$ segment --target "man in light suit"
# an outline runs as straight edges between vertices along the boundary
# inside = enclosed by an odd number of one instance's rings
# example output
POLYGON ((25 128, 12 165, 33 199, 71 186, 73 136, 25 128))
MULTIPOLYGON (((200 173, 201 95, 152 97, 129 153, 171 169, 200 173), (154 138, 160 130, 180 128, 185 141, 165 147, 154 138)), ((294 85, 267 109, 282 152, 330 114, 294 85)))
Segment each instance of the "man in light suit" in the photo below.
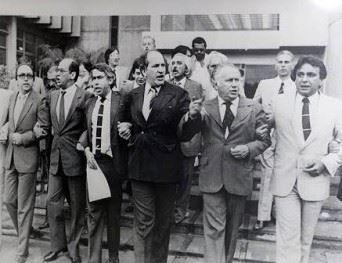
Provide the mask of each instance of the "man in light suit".
MULTIPOLYGON (((7 138, 7 135, 8 129, 4 127, 3 131, 2 129, 1 131, 1 127, 5 124, 7 116, 7 114, 9 106, 9 99, 12 92, 9 90, 4 89, 0 88, 0 138, 3 137, 7 138)), ((5 153, 7 146, 8 145, 4 144, 0 143, 0 218, 2 218, 3 193, 4 193, 5 172, 4 163, 5 153)), ((0 245, 1 247, 2 237, 2 220, 0 220, 0 245)))
POLYGON ((315 57, 310 56, 300 58, 292 73, 292 77, 295 81, 297 92, 289 96, 277 96, 272 103, 272 114, 267 117, 274 122, 276 143, 273 176, 271 182, 271 191, 275 197, 277 222, 276 230, 277 242, 277 250, 276 263, 308 263, 311 244, 313 239, 315 227, 324 201, 329 195, 330 177, 334 175, 342 160, 341 152, 337 153, 328 153, 328 145, 331 140, 341 141, 342 135, 342 120, 340 116, 342 109, 342 102, 321 93, 320 89, 327 74, 326 69, 322 61, 315 57))
POLYGON ((17 263, 26 262, 29 252, 29 237, 32 224, 35 197, 36 181, 36 174, 38 166, 39 148, 38 138, 34 135, 34 125, 38 122, 42 128, 46 131, 48 123, 48 114, 45 103, 45 99, 32 90, 34 78, 34 74, 32 68, 28 65, 23 64, 17 68, 16 76, 19 90, 11 95, 9 103, 9 109, 7 118, 8 124, 8 144, 5 161, 6 174, 5 185, 5 203, 19 238, 16 260, 17 263))
POLYGON ((186 136, 187 128, 181 138, 177 134, 178 124, 183 115, 188 111, 190 99, 186 91, 165 81, 166 65, 163 57, 159 51, 151 51, 147 53, 145 64, 146 70, 146 84, 129 92, 125 98, 119 130, 120 136, 129 137, 129 148, 128 175, 132 183, 134 210, 134 249, 136 262, 145 263, 167 263, 169 240, 174 208, 176 185, 180 182, 182 156, 179 143, 181 139, 187 141, 192 137, 186 136), (128 129, 122 129, 123 122, 131 123, 132 127, 128 129))
MULTIPOLYGON (((276 59, 275 68, 277 72, 277 77, 270 79, 261 80, 254 96, 254 100, 255 100, 261 103, 265 112, 270 112, 272 101, 275 96, 291 96, 296 90, 294 82, 291 79, 291 73, 293 66, 294 55, 289 50, 282 50, 277 54, 276 59)), ((274 136, 272 136, 272 145, 260 156, 262 173, 259 196, 258 209, 257 221, 254 227, 255 230, 261 230, 271 219, 271 214, 273 199, 272 193, 271 193, 269 188, 270 184, 273 167, 274 150, 275 144, 274 136)))
MULTIPOLYGON (((202 113, 202 117, 197 117, 201 124, 195 126, 193 132, 201 131, 203 144, 201 150, 199 186, 203 194, 204 207, 203 214, 205 245, 205 262, 216 263, 229 263, 233 262, 239 228, 241 224, 247 196, 252 192, 252 178, 253 158, 263 152, 271 143, 269 135, 261 139, 256 136, 256 129, 265 124, 265 115, 260 104, 238 94, 242 82, 240 70, 232 65, 226 65, 216 70, 215 77, 219 97, 204 102, 203 109, 199 101, 194 101, 190 106, 190 114, 194 115, 193 111, 202 113)), ((183 122, 187 123, 184 117, 183 122)))
POLYGON ((126 141, 119 137, 117 127, 119 109, 121 101, 121 95, 118 91, 112 92, 110 88, 111 83, 115 80, 114 74, 107 64, 102 63, 94 65, 91 74, 95 97, 91 98, 87 104, 87 129, 85 139, 82 144, 85 150, 88 166, 92 169, 101 169, 105 176, 109 185, 112 197, 88 203, 89 213, 89 232, 88 255, 88 263, 102 263, 102 238, 105 222, 107 222, 107 238, 109 254, 108 263, 119 263, 120 226, 121 190, 121 185, 122 181, 125 177, 127 168, 127 156, 126 141))
POLYGON ((86 179, 85 175, 86 161, 84 155, 76 149, 76 145, 85 128, 86 121, 85 110, 86 103, 91 94, 86 92, 81 88, 75 85, 79 71, 79 66, 73 59, 65 58, 59 64, 57 70, 57 84, 61 89, 52 91, 48 101, 53 138, 51 148, 47 204, 50 229, 51 251, 44 258, 45 261, 51 261, 55 260, 62 254, 68 251, 73 262, 81 262, 79 254, 79 242, 84 223, 86 196, 86 179), (69 236, 68 241, 66 238, 64 212, 63 213, 64 201, 67 196, 70 204, 71 218, 69 236))
MULTIPOLYGON (((175 222, 179 223, 185 218, 189 216, 189 212, 188 210, 189 206, 190 194, 192 183, 192 178, 194 167, 195 159, 199 152, 201 142, 200 135, 198 132, 190 141, 181 143, 181 150, 183 154, 183 171, 181 181, 177 192, 177 196, 175 212, 175 222)), ((191 100, 197 100, 203 98, 203 90, 201 84, 195 81, 188 79, 188 77, 191 73, 191 62, 189 57, 184 54, 180 53, 175 53, 172 57, 170 66, 172 79, 171 78, 170 82, 179 87, 187 91, 191 100)))

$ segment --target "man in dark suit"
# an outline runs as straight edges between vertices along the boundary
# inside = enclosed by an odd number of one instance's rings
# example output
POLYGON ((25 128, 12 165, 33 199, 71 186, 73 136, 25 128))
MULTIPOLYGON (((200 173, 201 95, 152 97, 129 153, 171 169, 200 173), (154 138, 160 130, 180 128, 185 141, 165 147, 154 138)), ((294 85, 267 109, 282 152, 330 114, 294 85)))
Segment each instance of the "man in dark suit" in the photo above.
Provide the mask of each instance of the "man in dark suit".
POLYGON ((195 101, 191 104, 190 111, 191 115, 196 115, 192 112, 202 112, 202 117, 197 118, 201 123, 193 132, 201 131, 203 143, 200 167, 199 187, 203 194, 204 206, 203 216, 205 244, 205 262, 216 263, 226 262, 231 263, 234 255, 239 228, 241 224, 245 206, 246 198, 252 191, 252 162, 253 158, 264 151, 271 143, 269 135, 259 140, 256 136, 256 129, 265 123, 265 117, 261 105, 239 95, 242 81, 239 69, 232 65, 225 65, 217 70, 215 77, 218 93, 218 97, 205 102, 202 109, 201 104, 195 101))
MULTIPOLYGON (((200 132, 193 137, 190 141, 181 143, 181 149, 183 156, 183 171, 181 181, 177 190, 177 196, 175 214, 175 222, 179 223, 185 218, 189 216, 189 212, 188 209, 189 205, 190 193, 192 182, 192 177, 194 166, 195 159, 199 152, 200 148, 201 139, 200 138, 200 132)), ((179 53, 175 53, 172 57, 170 66, 172 78, 170 82, 182 88, 187 91, 191 100, 197 100, 203 98, 203 90, 201 84, 195 81, 188 79, 189 74, 190 75, 191 66, 191 62, 189 57, 185 54, 179 53)))
MULTIPOLYGON (((126 96, 121 118, 121 122, 128 122, 133 125, 129 130, 122 127, 124 123, 119 124, 119 134, 123 136, 130 136, 128 145, 129 149, 128 174, 132 184, 134 208, 134 248, 136 262, 147 263, 163 263, 167 262, 169 240, 174 208, 176 184, 180 182, 182 157, 179 144, 180 139, 177 135, 177 129, 179 121, 188 110, 190 100, 186 91, 165 81, 166 64, 163 57, 159 51, 149 51, 145 59, 146 75, 146 84, 133 90, 126 96)), ((191 139, 184 135, 184 140, 191 139)))
POLYGON ((81 262, 79 254, 79 242, 84 222, 86 197, 85 192, 86 187, 85 174, 86 163, 84 155, 80 152, 76 150, 76 145, 80 136, 85 129, 85 109, 86 101, 91 95, 82 89, 74 84, 77 79, 79 71, 79 65, 71 59, 64 59, 58 64, 57 84, 61 89, 52 91, 48 101, 53 138, 51 149, 48 192, 47 202, 48 208, 48 215, 50 228, 51 250, 44 258, 45 261, 52 261, 58 258, 59 255, 67 251, 67 245, 72 262, 81 262), (69 237, 67 242, 65 230, 65 222, 63 210, 64 201, 67 196, 70 204, 71 219, 69 237))
POLYGON ((24 64, 18 67, 16 77, 19 91, 14 92, 10 98, 9 105, 9 111, 7 116, 8 126, 8 146, 5 159, 6 178, 5 181, 5 203, 19 238, 16 260, 17 263, 22 263, 26 262, 29 251, 29 237, 32 224, 34 207, 36 183, 36 174, 38 166, 39 148, 38 138, 35 135, 33 130, 36 123, 39 122, 40 126, 46 131, 48 120, 48 115, 44 99, 36 92, 32 90, 34 78, 32 67, 24 64))
POLYGON ((120 239, 120 227, 121 189, 121 181, 125 178, 127 167, 127 154, 126 143, 123 139, 119 137, 117 128, 118 116, 118 112, 121 100, 121 95, 118 91, 113 92, 110 87, 111 83, 115 80, 115 76, 108 65, 102 63, 94 66, 91 72, 92 81, 96 97, 91 98, 87 104, 86 114, 87 116, 87 136, 82 136, 85 140, 80 143, 84 147, 88 165, 92 169, 101 169, 105 176, 109 185, 112 197, 92 202, 89 202, 89 224, 88 263, 101 263, 102 234, 104 229, 105 219, 107 219, 107 235, 109 255, 108 263, 118 263, 119 259, 118 255, 120 239))

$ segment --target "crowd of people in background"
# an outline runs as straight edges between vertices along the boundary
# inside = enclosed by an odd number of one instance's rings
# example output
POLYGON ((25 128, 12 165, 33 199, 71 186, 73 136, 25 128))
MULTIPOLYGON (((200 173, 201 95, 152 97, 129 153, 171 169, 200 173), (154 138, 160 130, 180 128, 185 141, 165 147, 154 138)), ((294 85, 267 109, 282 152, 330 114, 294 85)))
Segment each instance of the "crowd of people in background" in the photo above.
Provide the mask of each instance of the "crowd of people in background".
POLYGON ((207 52, 207 43, 201 36, 193 39, 191 48, 182 44, 174 48, 168 62, 158 49, 154 37, 147 35, 142 38, 142 54, 134 60, 130 72, 120 65, 120 53, 117 47, 109 47, 103 55, 103 62, 93 64, 86 60, 81 61, 66 52, 66 56, 50 66, 43 78, 36 76, 31 62, 24 57, 19 60, 15 78, 11 80, 7 90, 0 89, 0 156, 1 178, 4 182, 4 202, 18 235, 18 246, 15 260, 19 263, 26 263, 29 253, 29 236, 36 231, 32 226, 38 170, 45 175, 47 184, 46 220, 39 228, 49 227, 51 251, 43 257, 44 262, 52 262, 66 254, 73 263, 82 262, 79 251, 79 242, 85 227, 88 232, 88 263, 102 263, 102 235, 106 227, 108 256, 106 263, 119 263, 120 218, 123 189, 130 197, 126 212, 133 212, 134 218, 133 230, 135 263, 167 263, 171 224, 181 222, 189 216, 190 193, 195 168, 199 169, 199 188, 203 196, 203 220, 205 247, 205 262, 216 263, 233 262, 239 228, 242 223, 246 202, 252 191, 254 162, 260 162, 262 174, 256 231, 260 230, 272 220, 276 222, 277 263, 308 263, 315 228, 323 202, 329 195, 329 177, 334 175, 341 162, 340 145, 342 131, 341 102, 322 93, 323 82, 327 75, 325 66, 319 58, 308 56, 297 58, 289 50, 280 50, 275 59, 276 78, 261 80, 253 98, 246 98, 243 85, 244 71, 230 62, 229 57, 217 51, 207 52), (111 196, 91 202, 87 190, 87 173, 89 169, 102 171, 111 192, 111 196), (65 199, 70 206, 70 223, 66 226, 64 211, 65 199), (272 213, 273 198, 276 206, 272 213))

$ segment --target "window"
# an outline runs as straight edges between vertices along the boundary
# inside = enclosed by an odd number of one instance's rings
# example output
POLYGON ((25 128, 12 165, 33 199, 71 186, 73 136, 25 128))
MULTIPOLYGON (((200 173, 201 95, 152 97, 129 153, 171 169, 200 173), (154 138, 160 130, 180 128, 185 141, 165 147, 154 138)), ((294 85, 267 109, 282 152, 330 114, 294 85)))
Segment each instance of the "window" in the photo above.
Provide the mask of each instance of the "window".
POLYGON ((161 31, 239 31, 262 30, 270 30, 279 31, 279 14, 220 14, 216 15, 215 14, 211 15, 161 15, 161 31))
POLYGON ((111 19, 111 46, 118 46, 118 31, 119 21, 119 17, 117 16, 112 16, 111 19))
POLYGON ((7 22, 6 17, 1 17, 0 20, 0 65, 6 65, 6 43, 8 31, 7 28, 7 22))

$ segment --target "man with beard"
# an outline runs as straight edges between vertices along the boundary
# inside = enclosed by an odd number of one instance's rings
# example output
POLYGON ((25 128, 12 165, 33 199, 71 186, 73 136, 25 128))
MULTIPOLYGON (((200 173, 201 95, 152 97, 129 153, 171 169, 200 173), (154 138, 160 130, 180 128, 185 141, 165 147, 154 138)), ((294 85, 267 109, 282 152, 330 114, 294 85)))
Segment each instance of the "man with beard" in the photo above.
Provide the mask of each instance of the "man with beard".
MULTIPOLYGON (((181 148, 183 155, 183 171, 181 181, 177 190, 177 196, 175 212, 175 222, 179 223, 185 218, 189 216, 189 211, 188 211, 193 172, 195 159, 199 152, 200 148, 200 134, 196 134, 190 141, 181 143, 181 148)), ((172 79, 171 78, 170 82, 179 87, 187 91, 191 100, 203 99, 203 91, 201 85, 199 83, 189 79, 187 76, 191 74, 191 70, 190 65, 191 62, 189 57, 181 53, 177 53, 172 56, 170 67, 172 79)))
POLYGON ((180 181, 182 156, 179 144, 180 140, 188 140, 192 137, 186 136, 187 128, 180 138, 177 133, 178 124, 183 115, 188 112, 190 99, 187 92, 181 88, 165 81, 166 67, 165 61, 161 53, 157 51, 151 51, 147 53, 145 62, 146 82, 144 86, 134 89, 125 97, 124 105, 121 115, 121 122, 118 127, 120 136, 129 139, 129 149, 128 174, 132 184, 134 208, 134 250, 136 262, 145 263, 167 263, 169 239, 174 209, 176 186, 180 181), (129 129, 125 121, 132 125, 129 129))
POLYGON ((91 95, 79 87, 75 85, 79 72, 79 65, 73 60, 69 58, 65 58, 59 64, 57 70, 57 84, 61 89, 53 91, 48 99, 51 126, 53 137, 51 149, 48 192, 47 203, 50 229, 51 251, 44 258, 45 261, 54 261, 62 254, 68 251, 72 261, 77 263, 81 261, 79 253, 79 242, 84 223, 86 196, 86 181, 85 172, 86 164, 84 155, 76 149, 76 145, 81 135, 85 129, 85 106, 88 99, 91 95), (70 213, 71 211, 69 238, 66 240, 66 234, 64 212, 64 201, 67 195, 70 202, 70 213))

